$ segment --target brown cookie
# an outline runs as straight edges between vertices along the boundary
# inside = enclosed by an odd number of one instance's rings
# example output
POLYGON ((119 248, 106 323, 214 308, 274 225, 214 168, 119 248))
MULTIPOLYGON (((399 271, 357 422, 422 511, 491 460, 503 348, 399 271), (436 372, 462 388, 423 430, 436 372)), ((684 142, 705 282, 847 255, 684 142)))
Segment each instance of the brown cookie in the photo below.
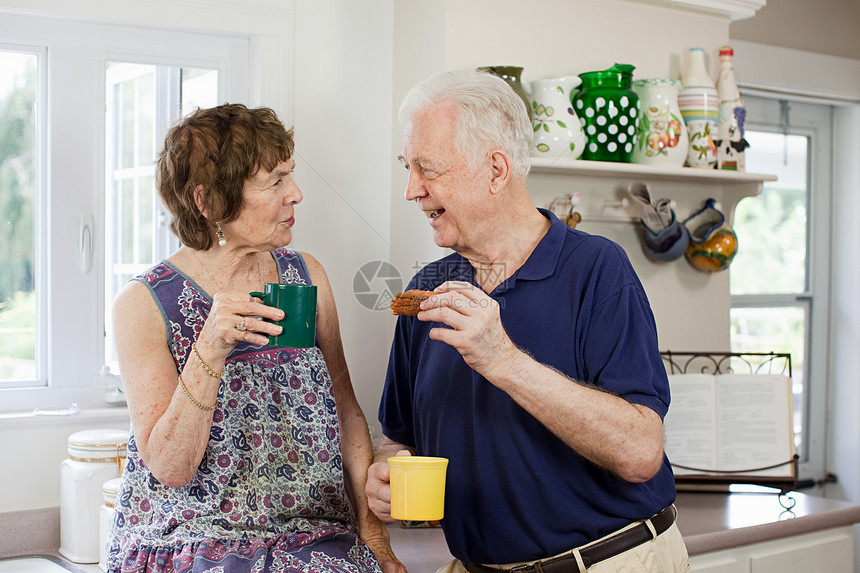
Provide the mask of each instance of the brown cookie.
POLYGON ((427 291, 415 289, 411 289, 397 294, 394 300, 391 301, 390 307, 394 315, 416 316, 420 310, 420 303, 436 293, 432 291, 427 291))

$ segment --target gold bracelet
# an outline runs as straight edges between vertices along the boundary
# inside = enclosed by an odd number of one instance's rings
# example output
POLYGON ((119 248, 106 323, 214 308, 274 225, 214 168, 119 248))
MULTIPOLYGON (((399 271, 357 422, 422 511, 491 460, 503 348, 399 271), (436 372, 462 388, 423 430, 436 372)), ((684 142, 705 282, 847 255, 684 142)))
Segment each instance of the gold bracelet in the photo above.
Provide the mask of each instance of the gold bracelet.
POLYGON ((207 373, 211 376, 219 379, 223 377, 226 371, 222 369, 221 374, 217 373, 203 360, 198 351, 196 347, 196 342, 192 344, 192 349, 194 354, 207 373))
POLYGON ((214 410, 217 406, 217 398, 216 403, 211 406, 206 406, 201 403, 193 396, 185 385, 180 373, 178 377, 181 386, 184 392, 187 396, 193 403, 196 406, 202 410, 206 411, 210 411, 214 410))

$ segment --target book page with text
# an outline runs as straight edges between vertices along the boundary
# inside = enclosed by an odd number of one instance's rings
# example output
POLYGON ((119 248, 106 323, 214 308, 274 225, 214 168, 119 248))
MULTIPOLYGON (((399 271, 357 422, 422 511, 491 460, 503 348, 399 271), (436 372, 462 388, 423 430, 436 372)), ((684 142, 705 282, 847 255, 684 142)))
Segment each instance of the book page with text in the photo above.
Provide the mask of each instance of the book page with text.
POLYGON ((671 403, 664 420, 665 451, 676 476, 702 473, 680 467, 706 469, 717 468, 715 410, 716 412, 715 389, 715 377, 710 374, 682 374, 669 376, 671 403))
POLYGON ((789 464, 749 473, 745 470, 771 466, 791 460, 794 455, 791 382, 787 376, 768 374, 729 374, 717 376, 717 445, 718 457, 717 462, 719 470, 743 472, 747 475, 793 476, 793 466, 789 464))

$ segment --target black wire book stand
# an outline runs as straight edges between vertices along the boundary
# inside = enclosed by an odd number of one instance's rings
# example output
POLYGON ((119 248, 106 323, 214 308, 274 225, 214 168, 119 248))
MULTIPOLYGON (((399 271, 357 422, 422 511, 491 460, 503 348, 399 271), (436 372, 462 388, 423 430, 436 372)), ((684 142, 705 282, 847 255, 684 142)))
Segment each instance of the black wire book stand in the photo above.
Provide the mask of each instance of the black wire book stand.
MULTIPOLYGON (((699 468, 671 463, 676 470, 676 483, 678 489, 726 491, 730 484, 750 484, 766 486, 779 489, 781 496, 796 488, 798 480, 798 457, 793 449, 794 439, 790 421, 786 431, 791 433, 792 454, 791 458, 779 463, 739 470, 723 471, 713 468, 699 468), (768 475, 768 470, 774 470, 773 475, 768 475)), ((791 377, 791 354, 781 353, 732 353, 710 352, 680 352, 666 351, 661 353, 668 375, 689 374, 776 374, 791 377)))

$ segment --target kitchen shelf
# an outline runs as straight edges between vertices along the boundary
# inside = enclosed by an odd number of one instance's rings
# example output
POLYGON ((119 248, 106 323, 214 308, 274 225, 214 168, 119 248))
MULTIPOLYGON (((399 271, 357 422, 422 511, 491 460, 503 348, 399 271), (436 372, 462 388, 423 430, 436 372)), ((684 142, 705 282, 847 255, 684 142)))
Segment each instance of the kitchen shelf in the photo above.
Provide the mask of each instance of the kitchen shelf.
MULTIPOLYGON (((545 200, 539 202, 548 204, 552 197, 570 196, 572 187, 577 196, 575 208, 586 222, 638 223, 639 216, 629 203, 627 189, 632 182, 640 181, 660 187, 660 183, 670 184, 672 197, 680 208, 679 215, 683 218, 696 209, 705 198, 712 197, 720 204, 729 222, 732 222, 736 205, 742 198, 760 195, 764 183, 778 180, 776 175, 724 170, 659 166, 627 163, 531 157, 531 172, 536 176, 530 187, 545 200)), ((655 195, 662 196, 663 191, 654 188, 655 195)))
POLYGON ((751 18, 755 16, 757 11, 765 7, 767 0, 640 0, 628 0, 636 2, 651 4, 681 10, 726 17, 733 21, 751 18))
POLYGON ((531 162, 531 171, 535 173, 549 173, 571 175, 585 177, 604 177, 618 179, 640 179, 651 181, 695 182, 705 184, 757 184, 778 180, 775 175, 723 170, 682 167, 667 167, 627 163, 561 159, 550 160, 532 157, 531 162))

